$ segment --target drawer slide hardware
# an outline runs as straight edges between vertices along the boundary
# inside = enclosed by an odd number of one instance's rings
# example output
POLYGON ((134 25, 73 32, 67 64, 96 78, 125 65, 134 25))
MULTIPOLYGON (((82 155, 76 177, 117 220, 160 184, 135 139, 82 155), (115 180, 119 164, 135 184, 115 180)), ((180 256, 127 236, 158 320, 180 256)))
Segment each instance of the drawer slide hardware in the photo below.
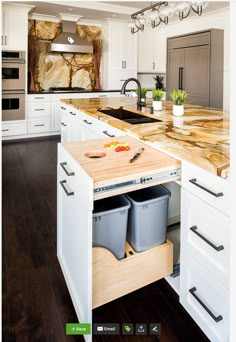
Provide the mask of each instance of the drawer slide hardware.
POLYGON ((198 227, 197 226, 193 226, 189 228, 192 232, 193 232, 208 244, 217 251, 220 251, 224 249, 224 246, 223 245, 217 246, 215 245, 205 237, 201 234, 198 232, 197 231, 198 227))
POLYGON ((169 171, 152 175, 146 177, 142 177, 138 179, 128 181, 116 184, 106 186, 99 188, 94 189, 94 194, 106 192, 116 189, 118 189, 133 185, 141 184, 145 184, 155 182, 155 181, 168 179, 172 177, 180 176, 181 174, 181 169, 177 169, 175 170, 169 171))
POLYGON ((60 164, 62 168, 66 174, 68 176, 72 176, 76 174, 73 172, 68 171, 66 167, 67 163, 68 162, 64 162, 60 163, 60 164))
POLYGON ((222 197, 223 195, 223 193, 222 192, 216 193, 199 184, 197 183, 197 179, 195 178, 191 179, 190 178, 189 182, 195 185, 196 186, 197 186, 207 192, 216 197, 222 197))
POLYGON ((197 291, 196 287, 192 287, 189 291, 192 295, 200 304, 214 320, 217 323, 224 319, 223 318, 221 315, 215 316, 211 311, 203 302, 196 294, 195 292, 197 291))

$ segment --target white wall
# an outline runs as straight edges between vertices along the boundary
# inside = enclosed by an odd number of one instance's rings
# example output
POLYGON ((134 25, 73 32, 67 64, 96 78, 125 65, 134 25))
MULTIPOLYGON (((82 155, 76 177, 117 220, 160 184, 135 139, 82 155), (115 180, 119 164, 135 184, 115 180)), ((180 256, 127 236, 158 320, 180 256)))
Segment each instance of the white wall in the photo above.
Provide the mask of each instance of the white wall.
MULTIPOLYGON (((209 29, 213 28, 224 29, 224 95, 223 108, 228 111, 229 109, 229 8, 228 8, 208 14, 204 14, 200 17, 196 15, 190 18, 188 18, 180 22, 170 23, 166 26, 160 28, 164 31, 167 38, 174 36, 209 29)), ((143 74, 139 74, 138 77, 141 82, 142 86, 153 87, 155 86, 152 81, 152 75, 143 74)), ((158 31, 158 27, 153 29, 158 31)))

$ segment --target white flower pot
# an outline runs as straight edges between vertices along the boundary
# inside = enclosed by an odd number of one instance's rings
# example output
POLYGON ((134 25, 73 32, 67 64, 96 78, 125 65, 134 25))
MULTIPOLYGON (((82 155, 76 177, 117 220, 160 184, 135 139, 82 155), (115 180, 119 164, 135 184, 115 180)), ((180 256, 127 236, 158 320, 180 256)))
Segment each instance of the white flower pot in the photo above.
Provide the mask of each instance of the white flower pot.
POLYGON ((153 110, 162 110, 162 101, 153 101, 153 110))
POLYGON ((184 114, 184 106, 182 105, 173 105, 173 115, 176 116, 183 116, 184 114))

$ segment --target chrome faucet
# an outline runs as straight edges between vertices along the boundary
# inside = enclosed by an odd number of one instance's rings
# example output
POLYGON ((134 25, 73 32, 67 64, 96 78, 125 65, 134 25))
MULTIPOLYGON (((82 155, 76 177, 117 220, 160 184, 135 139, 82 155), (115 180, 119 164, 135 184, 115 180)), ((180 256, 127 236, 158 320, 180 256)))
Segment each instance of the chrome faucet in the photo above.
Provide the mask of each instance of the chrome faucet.
POLYGON ((137 106, 137 110, 141 110, 142 109, 141 94, 141 85, 139 81, 137 80, 139 79, 133 78, 128 78, 124 83, 121 89, 121 94, 123 94, 124 96, 126 89, 126 85, 131 81, 136 82, 138 87, 138 95, 137 106))

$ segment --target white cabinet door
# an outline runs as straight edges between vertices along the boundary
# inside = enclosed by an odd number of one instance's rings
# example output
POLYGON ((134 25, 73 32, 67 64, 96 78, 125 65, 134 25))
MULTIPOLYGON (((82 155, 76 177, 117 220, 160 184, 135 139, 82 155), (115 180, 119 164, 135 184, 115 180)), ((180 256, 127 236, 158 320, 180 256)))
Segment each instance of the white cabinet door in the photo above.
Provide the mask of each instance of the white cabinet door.
POLYGON ((51 119, 50 130, 53 131, 60 131, 61 129, 61 106, 59 102, 52 102, 51 105, 51 119))
POLYGON ((22 6, 14 4, 2 4, 2 41, 1 43, 4 49, 15 50, 27 50, 28 34, 28 11, 35 6, 28 6, 26 5, 22 6))
POLYGON ((61 108, 61 142, 63 143, 71 141, 69 140, 70 122, 69 120, 67 111, 66 111, 66 107, 63 107, 64 109, 61 108))
MULTIPOLYGON (((131 77, 137 78, 137 36, 131 34, 130 30, 127 25, 127 22, 121 21, 117 21, 109 20, 104 24, 103 37, 104 45, 102 62, 103 66, 102 71, 103 69, 102 82, 103 88, 112 89, 121 89, 122 85, 124 81, 120 80, 125 80, 131 77)), ((131 87, 130 83, 128 87, 131 87)), ((133 90, 134 88, 128 88, 133 90)))
POLYGON ((138 32, 138 71, 141 72, 150 72, 154 71, 153 51, 152 40, 153 29, 149 26, 145 24, 145 28, 143 32, 138 32))
MULTIPOLYGON (((59 147, 58 168, 57 217, 58 226, 57 245, 57 253, 64 276, 80 323, 88 323, 92 324, 92 234, 93 187, 92 179, 78 165, 74 165, 73 160, 71 161, 65 150, 60 143, 59 147), (75 181, 74 176, 67 176, 60 166, 60 163, 68 163, 75 174, 79 175, 75 181)), ((85 335, 86 341, 92 341, 91 335, 85 335)))
POLYGON ((166 36, 163 29, 159 28, 153 28, 149 25, 145 25, 144 31, 138 33, 138 71, 141 72, 166 73, 166 36))
POLYGON ((211 341, 218 342, 229 341, 229 335, 229 292, 216 280, 212 274, 207 271, 207 269, 203 268, 193 256, 189 255, 185 263, 181 263, 181 283, 180 302, 211 341))
POLYGON ((109 48, 111 53, 111 64, 110 69, 113 70, 120 70, 124 68, 124 53, 123 55, 124 47, 123 24, 124 23, 117 21, 116 23, 115 21, 110 23, 110 36, 111 34, 110 44, 109 48))

